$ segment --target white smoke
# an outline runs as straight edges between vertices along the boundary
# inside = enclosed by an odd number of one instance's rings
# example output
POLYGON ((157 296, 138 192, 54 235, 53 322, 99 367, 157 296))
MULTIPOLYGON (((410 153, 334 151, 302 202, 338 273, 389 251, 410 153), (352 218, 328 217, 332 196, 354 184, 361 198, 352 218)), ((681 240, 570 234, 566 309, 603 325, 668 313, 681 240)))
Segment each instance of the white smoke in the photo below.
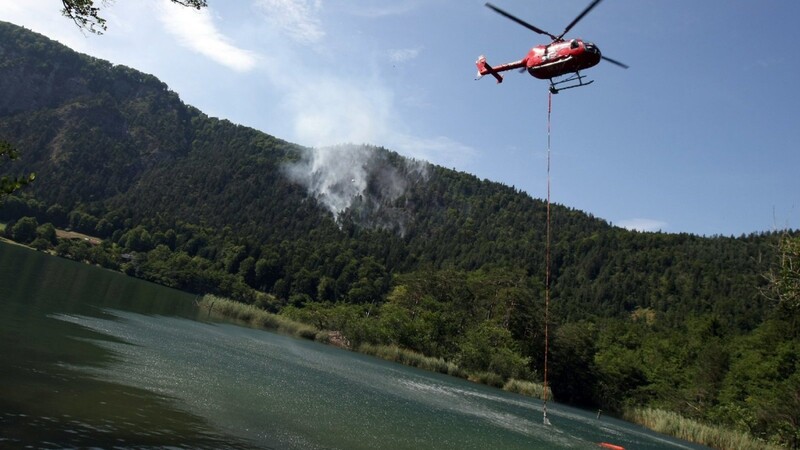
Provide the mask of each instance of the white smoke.
POLYGON ((390 204, 406 192, 411 176, 415 179, 425 179, 427 172, 427 163, 421 163, 403 158, 403 172, 385 159, 388 153, 369 146, 342 145, 331 147, 307 149, 300 160, 284 167, 291 180, 305 187, 308 193, 329 210, 337 220, 357 202, 361 205, 369 205, 375 212, 383 206, 390 204))
POLYGON ((371 158, 370 152, 365 147, 347 146, 339 146, 307 150, 300 161, 287 167, 288 174, 292 180, 304 186, 310 195, 314 197, 324 205, 337 217, 342 212, 351 206, 353 199, 364 192, 367 186, 367 167, 371 158))

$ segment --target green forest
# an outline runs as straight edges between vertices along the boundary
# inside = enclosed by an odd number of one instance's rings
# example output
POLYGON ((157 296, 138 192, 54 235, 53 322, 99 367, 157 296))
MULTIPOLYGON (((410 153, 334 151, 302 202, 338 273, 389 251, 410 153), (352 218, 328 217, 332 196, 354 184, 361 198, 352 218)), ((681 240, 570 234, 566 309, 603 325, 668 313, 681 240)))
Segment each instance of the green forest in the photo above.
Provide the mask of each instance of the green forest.
MULTIPOLYGON (((224 296, 322 329, 340 331, 351 345, 390 345, 455 362, 466 370, 496 374, 501 379, 542 380, 545 348, 546 203, 515 188, 404 157, 384 148, 363 146, 340 149, 368 157, 366 187, 346 209, 332 214, 326 199, 290 175, 290 168, 301 167, 311 150, 204 113, 186 104, 155 77, 79 54, 30 31, 0 21, 0 140, 14 148, 15 160, 0 160, 0 173, 12 181, 36 179, 0 199, 0 219, 5 237, 32 247, 194 293, 224 296), (59 238, 57 230, 71 230, 99 240, 59 238)), ((800 233, 786 230, 731 237, 627 231, 565 205, 553 205, 548 380, 556 400, 621 416, 642 407, 674 412, 686 418, 743 432, 761 441, 798 449, 800 437, 800 233)))

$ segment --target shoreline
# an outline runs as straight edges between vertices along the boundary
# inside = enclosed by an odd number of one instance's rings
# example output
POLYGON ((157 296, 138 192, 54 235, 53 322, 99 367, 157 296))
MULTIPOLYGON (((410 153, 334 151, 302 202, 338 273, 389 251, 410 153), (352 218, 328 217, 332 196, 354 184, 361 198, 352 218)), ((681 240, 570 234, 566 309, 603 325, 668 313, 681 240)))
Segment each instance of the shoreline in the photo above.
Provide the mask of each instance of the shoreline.
MULTIPOLYGON (((271 313, 252 305, 208 294, 202 296, 195 294, 202 299, 195 302, 199 312, 207 308, 207 314, 230 320, 249 327, 273 331, 327 344, 409 366, 453 376, 542 400, 541 384, 523 380, 498 381, 499 375, 488 373, 467 373, 453 363, 394 346, 363 344, 354 349, 349 347, 349 343, 339 331, 324 330, 271 313), (202 303, 208 298, 212 299, 210 305, 202 303)), ((690 419, 673 412, 642 406, 625 408, 620 414, 611 416, 642 426, 657 433, 718 449, 757 450, 778 450, 786 448, 756 438, 749 434, 717 425, 712 425, 690 419)), ((41 250, 0 236, 0 242, 20 247, 88 265, 99 265, 62 256, 51 250, 41 250)), ((119 270, 107 269, 139 280, 151 282, 173 289, 177 289, 154 280, 137 277, 119 270)), ((547 398, 554 400, 550 392, 547 398)))
MULTIPOLYGON (((206 311, 207 315, 231 320, 254 328, 274 331, 300 338, 311 340, 408 366, 465 379, 469 381, 544 400, 544 389, 540 383, 512 378, 507 380, 496 374, 489 372, 470 372, 461 368, 456 364, 439 357, 433 357, 393 345, 369 344, 363 343, 354 347, 339 330, 321 330, 316 327, 268 312, 255 306, 213 295, 207 294, 195 303, 200 311, 206 311)), ((548 399, 553 399, 552 393, 548 387, 548 399)))

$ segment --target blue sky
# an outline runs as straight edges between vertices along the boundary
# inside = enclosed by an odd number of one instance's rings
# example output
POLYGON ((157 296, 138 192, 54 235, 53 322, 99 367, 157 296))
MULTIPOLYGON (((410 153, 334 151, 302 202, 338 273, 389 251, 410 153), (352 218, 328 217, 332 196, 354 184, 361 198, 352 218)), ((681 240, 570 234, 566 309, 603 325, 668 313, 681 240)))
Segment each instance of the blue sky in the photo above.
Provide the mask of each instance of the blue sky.
MULTIPOLYGON (((49 36, 81 52, 151 73, 167 83, 183 100, 209 114, 258 129, 289 141, 316 147, 345 143, 372 144, 522 189, 539 199, 546 196, 546 155, 547 83, 513 71, 500 86, 490 77, 475 82, 475 59, 484 53, 491 65, 521 59, 531 47, 547 40, 485 8, 482 0, 208 0, 209 8, 199 12, 175 6, 164 0, 116 0, 102 10, 109 27, 104 36, 86 35, 59 14, 60 2, 49 0, 0 0, 0 18, 49 36)), ((730 236, 800 226, 800 50, 794 20, 800 16, 800 2, 785 0, 605 0, 567 35, 595 42, 604 54, 631 65, 629 71, 604 63, 583 73, 597 81, 585 88, 562 92, 553 98, 552 137, 552 200, 630 229, 730 236)), ((590 1, 493 0, 494 4, 557 35, 590 1)))

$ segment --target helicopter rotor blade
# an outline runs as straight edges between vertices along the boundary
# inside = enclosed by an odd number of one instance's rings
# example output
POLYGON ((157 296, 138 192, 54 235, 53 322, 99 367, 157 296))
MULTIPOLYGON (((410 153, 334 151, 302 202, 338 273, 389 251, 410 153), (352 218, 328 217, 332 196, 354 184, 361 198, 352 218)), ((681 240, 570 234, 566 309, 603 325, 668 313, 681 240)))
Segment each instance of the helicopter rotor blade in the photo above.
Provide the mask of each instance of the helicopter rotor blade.
POLYGON ((559 36, 554 39, 560 41, 563 37, 567 33, 595 7, 603 0, 594 0, 590 5, 585 8, 583 12, 578 15, 564 30, 559 36))
MULTIPOLYGON (((486 3, 485 6, 491 9, 497 13, 509 19, 526 28, 539 34, 547 35, 548 36, 555 40, 559 38, 552 34, 530 24, 497 7, 489 3, 486 3)), ((596 0, 597 2, 601 0, 596 0)))
POLYGON ((622 68, 627 69, 629 68, 629 66, 625 64, 611 58, 605 56, 601 56, 602 59, 607 61, 618 66, 622 68))

